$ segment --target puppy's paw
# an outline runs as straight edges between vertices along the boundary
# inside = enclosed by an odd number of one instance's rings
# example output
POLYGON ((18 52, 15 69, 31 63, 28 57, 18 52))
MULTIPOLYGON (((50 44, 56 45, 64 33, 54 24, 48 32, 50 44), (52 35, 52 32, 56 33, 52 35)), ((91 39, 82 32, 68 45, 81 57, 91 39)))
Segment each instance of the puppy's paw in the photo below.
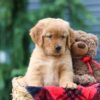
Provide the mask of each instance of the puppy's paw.
POLYGON ((76 89, 77 88, 77 84, 76 84, 72 82, 66 82, 66 84, 61 85, 61 87, 69 89, 76 89))
POLYGON ((66 87, 66 88, 71 89, 76 89, 77 88, 77 84, 76 84, 72 82, 67 82, 66 87))

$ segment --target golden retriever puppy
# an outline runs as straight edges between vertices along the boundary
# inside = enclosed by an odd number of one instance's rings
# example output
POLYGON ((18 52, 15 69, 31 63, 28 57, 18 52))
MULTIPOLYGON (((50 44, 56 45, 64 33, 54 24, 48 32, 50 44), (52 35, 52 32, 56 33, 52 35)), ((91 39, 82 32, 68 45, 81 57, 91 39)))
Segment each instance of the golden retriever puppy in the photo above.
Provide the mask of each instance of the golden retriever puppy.
POLYGON ((39 21, 30 31, 30 35, 35 44, 35 48, 33 51, 32 55, 30 59, 29 66, 25 76, 26 80, 28 84, 28 85, 35 86, 46 86, 51 85, 60 86, 66 88, 76 88, 77 86, 77 85, 73 83, 73 75, 72 60, 70 52, 70 47, 71 45, 74 41, 74 34, 72 30, 69 25, 69 23, 61 19, 50 18, 46 18, 39 21))

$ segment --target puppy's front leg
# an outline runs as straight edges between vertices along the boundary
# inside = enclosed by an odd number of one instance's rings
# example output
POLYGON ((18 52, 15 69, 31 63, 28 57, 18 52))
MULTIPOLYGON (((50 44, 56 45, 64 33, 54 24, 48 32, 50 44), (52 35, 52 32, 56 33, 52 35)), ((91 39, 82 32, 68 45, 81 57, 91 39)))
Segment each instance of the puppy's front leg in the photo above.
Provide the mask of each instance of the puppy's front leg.
POLYGON ((28 85, 31 86, 43 86, 43 81, 42 77, 41 70, 31 69, 33 68, 28 68, 28 70, 25 76, 25 79, 28 85))
POLYGON ((63 66, 60 73, 60 77, 59 84, 61 87, 74 89, 78 87, 77 86, 73 81, 73 71, 70 69, 68 69, 64 66, 63 66))

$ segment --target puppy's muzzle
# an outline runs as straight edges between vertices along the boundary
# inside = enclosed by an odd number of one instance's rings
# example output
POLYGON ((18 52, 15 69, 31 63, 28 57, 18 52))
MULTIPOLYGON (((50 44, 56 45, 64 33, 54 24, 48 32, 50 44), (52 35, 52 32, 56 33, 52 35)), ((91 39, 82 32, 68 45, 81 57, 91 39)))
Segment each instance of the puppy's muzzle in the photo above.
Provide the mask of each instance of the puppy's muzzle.
POLYGON ((58 54, 61 50, 62 48, 62 47, 58 45, 54 47, 56 48, 55 49, 58 54))

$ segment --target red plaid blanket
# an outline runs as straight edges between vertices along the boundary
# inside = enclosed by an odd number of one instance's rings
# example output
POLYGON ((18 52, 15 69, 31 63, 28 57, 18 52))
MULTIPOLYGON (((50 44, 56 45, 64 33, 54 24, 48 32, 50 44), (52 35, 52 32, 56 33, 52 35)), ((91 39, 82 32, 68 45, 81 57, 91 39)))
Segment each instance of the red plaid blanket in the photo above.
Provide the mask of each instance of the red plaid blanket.
POLYGON ((35 100, 100 100, 100 83, 96 83, 98 84, 94 84, 89 86, 82 87, 84 86, 78 86, 78 88, 74 90, 67 89, 60 87, 51 86, 43 87, 32 87, 30 86, 26 87, 26 88, 31 95, 32 95, 35 100))

